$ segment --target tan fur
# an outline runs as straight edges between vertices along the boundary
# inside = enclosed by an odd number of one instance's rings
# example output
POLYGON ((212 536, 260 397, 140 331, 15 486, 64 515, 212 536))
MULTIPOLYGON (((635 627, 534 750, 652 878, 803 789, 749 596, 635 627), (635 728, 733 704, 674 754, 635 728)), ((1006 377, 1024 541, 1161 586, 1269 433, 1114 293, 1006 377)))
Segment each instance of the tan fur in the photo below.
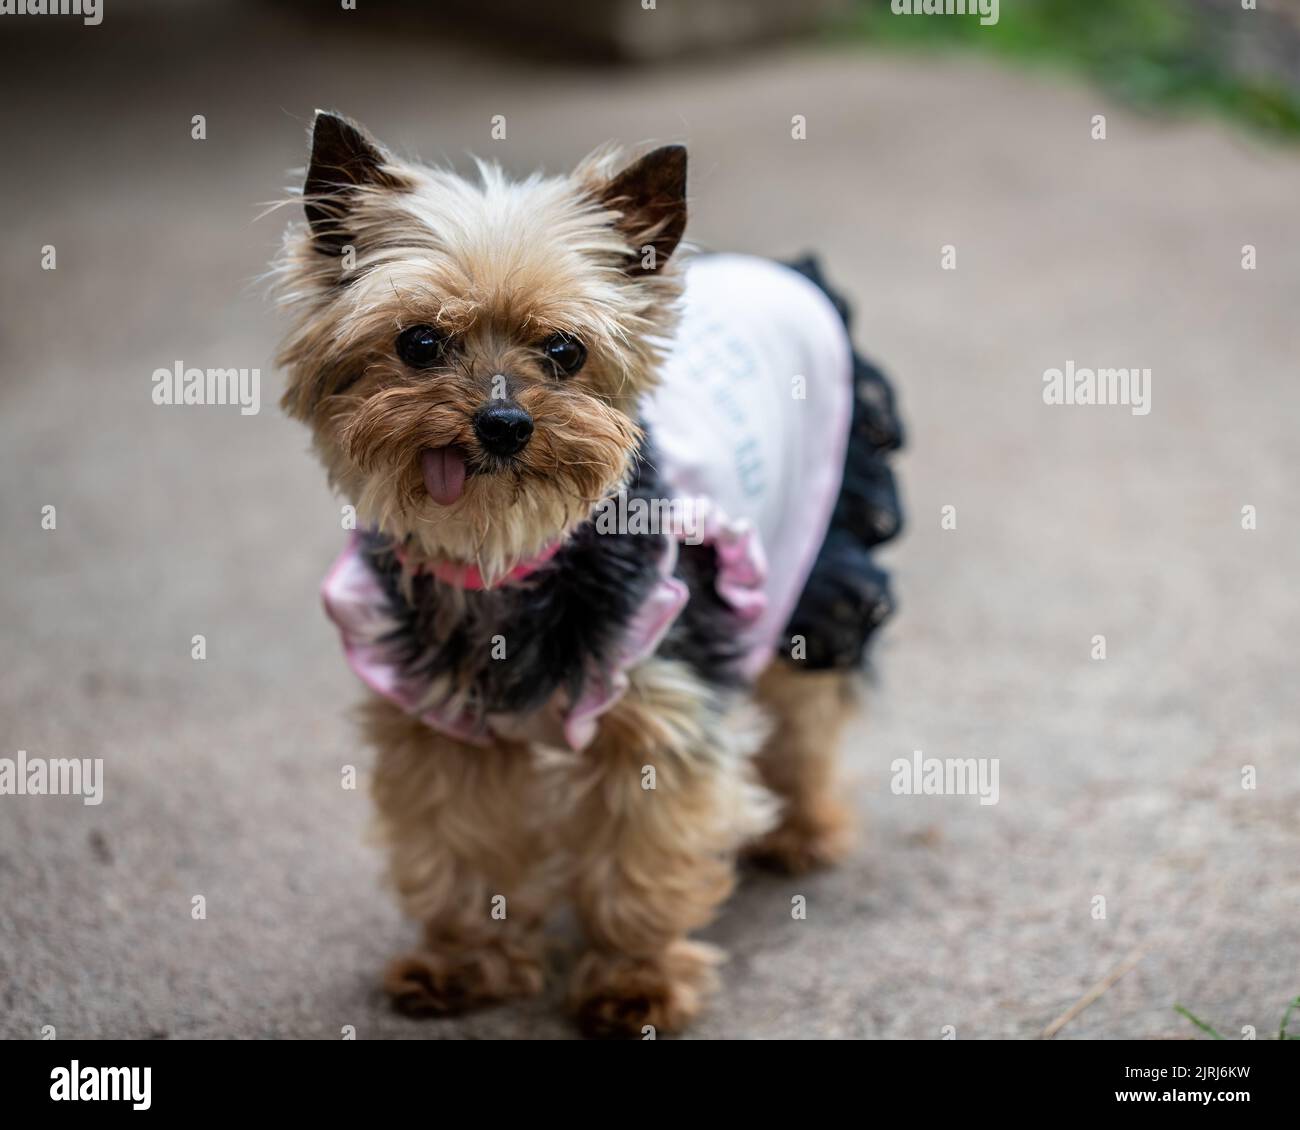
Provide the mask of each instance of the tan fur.
POLYGON ((408 914, 425 925, 425 947, 390 964, 384 985, 400 1009, 415 1014, 442 1014, 541 990, 542 981, 541 926, 546 912, 560 897, 572 898, 591 945, 574 974, 570 1000, 585 1030, 595 1035, 640 1035, 645 1024, 665 1032, 677 1031, 695 1015, 713 981, 718 952, 687 937, 707 922, 732 889, 735 857, 741 845, 773 826, 777 805, 758 781, 752 758, 768 729, 759 711, 743 696, 728 705, 681 664, 653 659, 634 671, 629 692, 605 717, 597 741, 577 755, 507 743, 471 748, 440 735, 381 699, 364 708, 366 736, 379 752, 373 790, 390 859, 390 877, 408 914), (493 898, 503 898, 504 918, 493 918, 493 898))
POLYGON ((502 744, 490 749, 470 747, 446 738, 385 700, 373 699, 364 708, 364 730, 377 755, 373 787, 381 834, 388 847, 390 879, 408 916, 425 925, 425 949, 392 962, 384 982, 397 1007, 412 1014, 452 1013, 490 1001, 537 993, 542 987, 541 923, 559 880, 547 866, 547 824, 542 818, 541 782, 526 748, 502 744), (493 898, 504 896, 504 918, 493 917, 493 898))
POLYGON ((639 1036, 647 1024, 659 1031, 677 1031, 693 1018, 713 983, 713 968, 720 955, 710 947, 686 940, 689 933, 706 924, 733 887, 735 855, 742 843, 772 825, 776 807, 757 781, 751 759, 767 727, 751 702, 741 699, 721 713, 714 693, 679 664, 654 659, 635 671, 630 691, 606 717, 597 740, 584 754, 574 807, 563 825, 573 862, 575 902, 592 946, 575 972, 570 999, 582 1027, 592 1035, 639 1036), (654 789, 645 788, 649 769, 654 770, 654 789))
POLYGON ((842 791, 837 771, 838 750, 843 729, 852 707, 849 676, 839 671, 804 671, 780 658, 765 669, 758 682, 757 697, 777 723, 758 757, 758 765, 763 781, 784 803, 780 824, 746 850, 753 859, 795 874, 838 862, 852 846, 853 814, 841 799, 842 791))

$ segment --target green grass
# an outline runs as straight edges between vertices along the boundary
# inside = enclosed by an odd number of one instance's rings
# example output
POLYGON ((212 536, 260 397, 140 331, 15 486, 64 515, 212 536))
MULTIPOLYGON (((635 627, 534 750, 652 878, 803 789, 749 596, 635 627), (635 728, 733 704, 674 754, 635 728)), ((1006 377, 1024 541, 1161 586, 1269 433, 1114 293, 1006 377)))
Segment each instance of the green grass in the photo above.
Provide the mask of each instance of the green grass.
MULTIPOLYGON (((1213 1039, 1222 1040, 1226 1038, 1210 1025, 1193 1014, 1186 1008, 1180 1004, 1175 1004, 1174 1010, 1185 1017, 1198 1028, 1210 1035, 1213 1039)), ((1288 1035, 1288 1028, 1293 1011, 1300 1008, 1300 995, 1289 1002, 1281 1022, 1278 1040, 1300 1040, 1300 1036, 1288 1035)))
POLYGON ((1222 32, 1188 11, 1185 0, 1001 0, 998 24, 982 27, 977 16, 893 15, 888 0, 858 0, 850 14, 832 30, 837 38, 863 39, 885 47, 912 49, 971 49, 1022 62, 1041 62, 1082 73, 1125 101, 1150 109, 1216 113, 1282 140, 1300 141, 1300 91, 1263 77, 1234 73, 1225 57, 1222 32))

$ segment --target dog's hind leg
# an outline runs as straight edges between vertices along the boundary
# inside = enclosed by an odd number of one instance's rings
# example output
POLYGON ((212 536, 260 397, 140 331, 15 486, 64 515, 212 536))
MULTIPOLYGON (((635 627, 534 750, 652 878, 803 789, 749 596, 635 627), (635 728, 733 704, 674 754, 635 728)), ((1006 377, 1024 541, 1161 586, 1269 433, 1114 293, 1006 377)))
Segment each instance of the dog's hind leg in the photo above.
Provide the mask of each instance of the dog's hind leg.
POLYGON ((654 659, 631 672, 631 688, 601 720, 600 732, 574 768, 572 808, 563 821, 574 868, 574 899, 590 944, 573 977, 569 999, 582 1028, 588 1035, 643 1038, 648 1033, 677 1031, 695 1016, 712 984, 720 952, 687 936, 707 923, 733 887, 735 855, 741 843, 772 824, 776 805, 758 782, 751 761, 765 728, 760 714, 747 699, 729 703, 681 663, 654 659))
POLYGON ((853 813, 841 798, 837 769, 840 739, 852 704, 850 675, 842 671, 807 671, 780 657, 764 671, 758 682, 757 696, 774 720, 774 730, 757 758, 763 782, 785 803, 778 827, 747 846, 746 855, 757 862, 795 873, 838 862, 852 845, 853 813))
POLYGON ((378 751, 373 790, 390 858, 390 876, 407 914, 424 925, 425 947, 389 963, 383 982, 397 1009, 411 1015, 447 1015, 495 1001, 539 993, 543 985, 542 920, 554 886, 545 872, 546 854, 541 843, 541 782, 525 746, 472 747, 443 736, 383 700, 373 700, 365 709, 365 732, 378 751))

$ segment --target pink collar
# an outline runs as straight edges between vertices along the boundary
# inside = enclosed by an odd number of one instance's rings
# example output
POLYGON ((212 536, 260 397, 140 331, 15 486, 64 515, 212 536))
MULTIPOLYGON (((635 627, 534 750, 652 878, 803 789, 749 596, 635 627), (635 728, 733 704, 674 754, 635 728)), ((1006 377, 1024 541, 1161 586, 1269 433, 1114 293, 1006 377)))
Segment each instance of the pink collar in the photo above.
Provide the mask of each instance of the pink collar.
MULTIPOLYGON (((500 587, 523 580, 547 563, 561 549, 562 541, 556 541, 543 548, 539 553, 521 562, 492 585, 486 584, 476 564, 459 564, 446 561, 425 562, 414 570, 419 575, 431 575, 444 584, 467 590, 481 590, 500 587)), ((396 546, 394 552, 399 561, 406 565, 406 555, 404 547, 396 546)))

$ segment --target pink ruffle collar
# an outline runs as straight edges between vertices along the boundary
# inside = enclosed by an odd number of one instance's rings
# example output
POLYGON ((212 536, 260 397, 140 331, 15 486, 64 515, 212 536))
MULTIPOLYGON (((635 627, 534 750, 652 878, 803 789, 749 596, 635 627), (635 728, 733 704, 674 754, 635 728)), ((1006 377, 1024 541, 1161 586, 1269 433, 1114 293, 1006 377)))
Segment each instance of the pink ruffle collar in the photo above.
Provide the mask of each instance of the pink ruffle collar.
MULTIPOLYGON (((361 534, 355 533, 322 582, 321 595, 326 613, 338 628, 347 661, 359 678, 375 693, 389 699, 436 730, 469 744, 486 745, 492 740, 493 720, 463 703, 439 702, 431 686, 405 675, 393 658, 387 639, 398 627, 384 590, 365 556, 361 534)), ((600 716, 614 706, 628 689, 630 670, 653 654, 689 600, 689 589, 674 573, 684 531, 674 529, 659 562, 659 575, 630 622, 609 669, 589 669, 580 697, 559 703, 566 745, 576 751, 585 748, 595 736, 600 716)), ((730 524, 715 510, 705 512, 702 541, 714 545, 718 563, 716 586, 719 595, 732 607, 743 627, 760 618, 765 607, 766 564, 756 535, 747 524, 730 524)), ((500 583, 519 583, 547 563, 561 547, 557 543, 510 572, 500 583)), ((427 570, 440 581, 469 589, 485 588, 476 568, 446 576, 436 568, 427 570)), ((765 662, 770 648, 757 647, 752 651, 744 670, 751 675, 765 662)))

